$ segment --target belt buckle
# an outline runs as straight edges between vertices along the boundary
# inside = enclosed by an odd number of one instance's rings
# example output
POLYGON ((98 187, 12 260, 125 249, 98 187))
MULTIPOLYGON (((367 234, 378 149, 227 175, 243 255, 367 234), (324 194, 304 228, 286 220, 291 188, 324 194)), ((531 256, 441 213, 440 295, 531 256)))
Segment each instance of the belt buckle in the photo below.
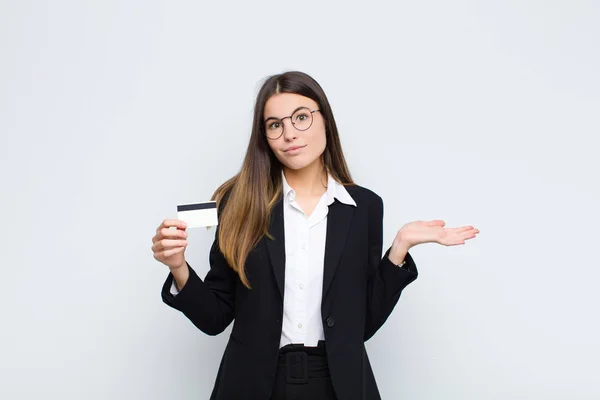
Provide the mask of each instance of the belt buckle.
POLYGON ((301 351, 299 352, 289 352, 285 354, 286 374, 286 379, 287 383, 308 383, 308 358, 306 352, 301 351))

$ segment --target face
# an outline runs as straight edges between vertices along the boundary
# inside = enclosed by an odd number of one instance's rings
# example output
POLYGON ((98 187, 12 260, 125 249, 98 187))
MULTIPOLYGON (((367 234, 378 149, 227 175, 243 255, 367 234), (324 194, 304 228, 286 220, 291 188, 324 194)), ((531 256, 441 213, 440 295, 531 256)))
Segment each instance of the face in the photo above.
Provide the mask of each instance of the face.
POLYGON ((299 170, 320 162, 320 158, 326 147, 326 132, 324 120, 320 111, 309 113, 320 108, 318 104, 310 98, 291 93, 281 93, 272 96, 266 101, 264 112, 265 130, 272 133, 281 128, 278 126, 283 125, 283 133, 278 139, 267 139, 268 144, 277 158, 285 167, 295 170, 299 170), (293 115, 297 127, 304 129, 303 122, 312 117, 312 124, 307 130, 299 130, 292 123, 292 118, 285 118, 293 115), (307 109, 296 112, 303 107, 307 109))

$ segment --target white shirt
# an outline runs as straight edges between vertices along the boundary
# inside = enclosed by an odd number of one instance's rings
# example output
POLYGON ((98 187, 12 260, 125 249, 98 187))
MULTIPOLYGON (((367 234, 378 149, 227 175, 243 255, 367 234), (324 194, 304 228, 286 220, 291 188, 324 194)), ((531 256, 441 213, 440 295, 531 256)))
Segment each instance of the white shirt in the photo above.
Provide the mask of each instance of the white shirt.
POLYGON ((324 340, 324 336, 321 309, 325 248, 327 225, 328 206, 333 203, 335 198, 344 203, 355 206, 356 204, 343 185, 337 182, 329 174, 327 188, 311 215, 307 217, 296 200, 296 193, 289 185, 282 171, 285 248, 285 283, 282 331, 280 345, 282 347, 290 343, 299 343, 308 346, 317 346, 319 340, 324 340))
MULTIPOLYGON (((321 309, 325 247, 328 207, 336 199, 343 203, 357 207, 356 204, 343 185, 339 183, 329 174, 327 190, 320 199, 317 205, 310 216, 306 216, 297 202, 295 190, 289 186, 282 171, 285 248, 285 281, 282 332, 280 342, 280 348, 290 343, 299 343, 308 346, 317 346, 319 340, 324 340, 324 336, 321 309)), ((178 291, 174 279, 170 289, 171 294, 176 295, 178 291)))

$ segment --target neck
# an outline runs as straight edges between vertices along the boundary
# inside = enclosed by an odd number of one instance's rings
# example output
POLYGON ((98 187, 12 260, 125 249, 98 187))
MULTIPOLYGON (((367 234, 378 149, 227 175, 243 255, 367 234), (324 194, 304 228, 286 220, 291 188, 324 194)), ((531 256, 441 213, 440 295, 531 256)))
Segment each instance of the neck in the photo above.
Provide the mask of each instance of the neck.
POLYGON ((303 197, 320 196, 327 191, 327 173, 320 160, 318 160, 306 167, 299 170, 290 169, 284 166, 284 171, 287 182, 295 191, 297 195, 303 197))

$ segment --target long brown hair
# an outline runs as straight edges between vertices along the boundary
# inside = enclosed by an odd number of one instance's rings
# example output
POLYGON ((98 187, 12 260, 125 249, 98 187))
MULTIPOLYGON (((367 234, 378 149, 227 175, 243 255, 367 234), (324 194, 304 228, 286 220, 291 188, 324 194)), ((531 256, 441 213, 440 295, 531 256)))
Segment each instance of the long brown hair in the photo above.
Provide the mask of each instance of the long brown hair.
POLYGON ((281 172, 283 167, 269 146, 264 129, 264 110, 266 102, 272 95, 280 93, 294 93, 310 98, 316 102, 325 121, 326 135, 326 147, 321 157, 321 161, 325 169, 338 182, 345 185, 354 185, 343 154, 337 128, 331 108, 323 89, 313 78, 303 72, 290 71, 268 77, 257 94, 251 136, 240 172, 225 182, 216 190, 211 199, 216 200, 220 215, 217 239, 220 249, 228 263, 238 274, 242 283, 249 289, 250 285, 245 272, 245 264, 249 253, 259 242, 264 235, 272 239, 268 232, 271 210, 281 196, 282 190, 281 172), (226 199, 221 210, 221 200, 226 199))

